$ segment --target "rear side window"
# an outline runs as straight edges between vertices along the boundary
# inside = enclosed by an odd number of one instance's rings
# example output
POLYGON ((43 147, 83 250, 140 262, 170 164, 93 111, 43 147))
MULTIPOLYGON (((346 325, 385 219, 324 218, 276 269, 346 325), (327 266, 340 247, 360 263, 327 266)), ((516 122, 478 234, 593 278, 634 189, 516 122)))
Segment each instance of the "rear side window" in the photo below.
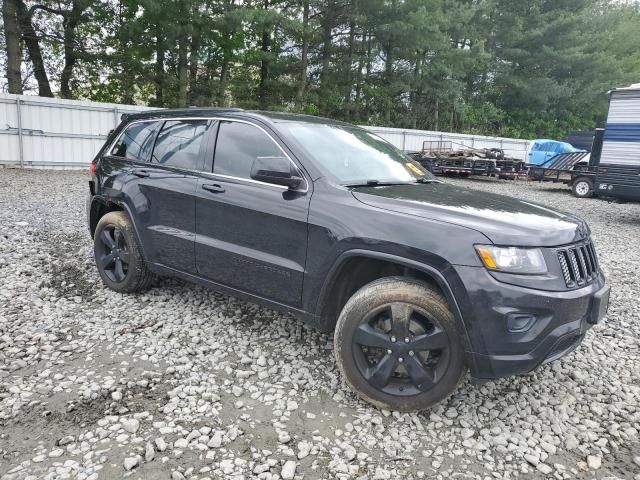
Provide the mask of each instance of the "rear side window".
POLYGON ((174 121, 166 121, 158 135, 153 152, 151 163, 162 165, 197 170, 202 169, 203 158, 200 154, 200 149, 204 139, 207 127, 207 120, 178 120, 174 121))
POLYGON ((120 136, 110 151, 111 155, 139 161, 148 161, 150 157, 156 134, 162 122, 155 121, 153 122, 147 122, 135 123, 128 126, 120 136))
POLYGON ((213 172, 219 174, 249 179, 251 170, 254 160, 258 157, 266 157, 283 156, 282 152, 272 139, 260 129, 249 124, 225 121, 220 123, 216 146, 213 172))

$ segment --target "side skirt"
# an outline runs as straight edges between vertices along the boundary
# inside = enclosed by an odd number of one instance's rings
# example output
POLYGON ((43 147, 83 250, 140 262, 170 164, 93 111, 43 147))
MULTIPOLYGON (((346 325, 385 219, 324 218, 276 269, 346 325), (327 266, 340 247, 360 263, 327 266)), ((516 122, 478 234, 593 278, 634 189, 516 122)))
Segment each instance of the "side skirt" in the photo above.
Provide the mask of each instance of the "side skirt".
POLYGON ((148 267, 155 273, 161 276, 175 277, 197 284, 204 286, 223 294, 235 297, 239 299, 277 310, 283 313, 292 315, 308 324, 314 328, 319 329, 320 323, 319 318, 315 315, 298 308, 270 300, 266 298, 209 280, 202 277, 178 270, 161 264, 153 263, 148 263, 148 267))

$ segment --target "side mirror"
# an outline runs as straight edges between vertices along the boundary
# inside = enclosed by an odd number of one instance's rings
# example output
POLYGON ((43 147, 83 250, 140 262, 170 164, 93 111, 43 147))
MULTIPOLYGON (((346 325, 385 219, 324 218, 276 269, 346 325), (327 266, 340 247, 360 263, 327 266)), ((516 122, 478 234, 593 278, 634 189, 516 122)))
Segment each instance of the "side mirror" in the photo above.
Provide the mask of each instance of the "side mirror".
POLYGON ((290 189, 296 189, 302 182, 302 178, 296 175, 296 170, 287 158, 279 156, 256 157, 253 163, 251 171, 251 178, 254 180, 288 187, 290 189))

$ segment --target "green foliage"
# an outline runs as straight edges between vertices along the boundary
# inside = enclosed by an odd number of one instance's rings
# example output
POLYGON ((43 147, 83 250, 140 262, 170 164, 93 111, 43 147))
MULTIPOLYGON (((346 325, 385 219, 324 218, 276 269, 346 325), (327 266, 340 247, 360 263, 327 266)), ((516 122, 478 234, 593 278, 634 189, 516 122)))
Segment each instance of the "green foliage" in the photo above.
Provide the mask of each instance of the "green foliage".
MULTIPOLYGON (((602 125, 606 115, 608 89, 640 82, 640 4, 615 0, 315 0, 83 0, 88 6, 76 28, 78 59, 71 84, 75 97, 110 102, 132 102, 169 107, 188 105, 234 106, 320 114, 356 123, 511 136, 526 138, 544 137, 561 138, 574 129, 588 129, 602 125)), ((41 11, 33 20, 38 31, 47 33, 41 41, 48 70, 55 83, 63 67, 62 24, 57 16, 41 11)), ((75 0, 42 1, 69 10, 75 0)))

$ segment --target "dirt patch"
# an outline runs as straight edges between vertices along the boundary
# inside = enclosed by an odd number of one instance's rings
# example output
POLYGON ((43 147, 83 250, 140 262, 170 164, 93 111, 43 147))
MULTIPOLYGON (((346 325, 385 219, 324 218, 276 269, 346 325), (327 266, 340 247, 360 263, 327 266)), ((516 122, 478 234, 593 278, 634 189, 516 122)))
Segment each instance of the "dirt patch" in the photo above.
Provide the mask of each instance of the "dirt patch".
POLYGON ((116 403, 106 394, 91 400, 81 401, 67 400, 78 396, 63 393, 49 399, 48 403, 42 403, 29 407, 25 407, 20 415, 0 423, 0 456, 0 475, 4 474, 3 466, 15 465, 33 456, 31 452, 38 446, 52 449, 62 437, 73 436, 76 440, 79 434, 93 429, 93 425, 106 416, 119 414, 122 407, 126 407, 127 415, 145 411, 155 414, 163 404, 170 388, 167 382, 163 380, 150 388, 134 387, 123 391, 124 402, 116 403))
POLYGON ((88 272, 74 264, 65 263, 65 264, 54 266, 51 272, 51 279, 47 282, 46 286, 50 287, 56 290, 60 296, 67 297, 79 297, 84 301, 89 301, 93 299, 96 283, 88 280, 88 272))

